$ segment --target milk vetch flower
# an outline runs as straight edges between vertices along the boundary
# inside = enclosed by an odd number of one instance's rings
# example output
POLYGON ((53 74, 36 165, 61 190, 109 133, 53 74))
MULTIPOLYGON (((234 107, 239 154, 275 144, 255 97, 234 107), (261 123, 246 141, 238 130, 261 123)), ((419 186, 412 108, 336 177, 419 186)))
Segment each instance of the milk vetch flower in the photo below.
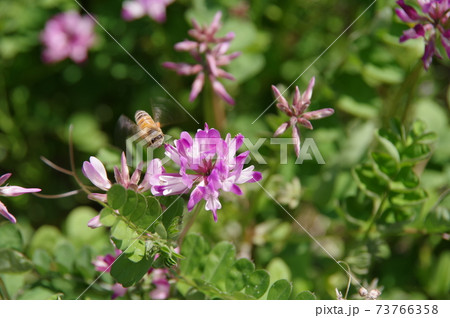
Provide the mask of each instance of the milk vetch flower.
MULTIPOLYGON (((25 188, 18 186, 1 186, 11 177, 12 173, 6 173, 0 177, 0 196, 8 197, 12 197, 21 195, 27 193, 32 193, 39 192, 42 190, 38 188, 25 188)), ((15 217, 10 213, 5 205, 0 201, 0 214, 11 222, 16 223, 15 217)))
POLYGON ((395 9, 397 16, 403 21, 413 27, 403 32, 399 40, 400 42, 421 37, 425 39, 425 49, 422 59, 425 69, 428 69, 431 64, 433 56, 442 58, 436 46, 439 37, 448 57, 450 58, 450 30, 448 24, 450 13, 450 0, 417 0, 423 14, 419 14, 413 7, 406 4, 404 0, 400 0, 396 2, 401 7, 395 9))
MULTIPOLYGON (((148 191, 151 187, 150 180, 153 174, 157 174, 161 173, 163 168, 159 159, 154 159, 148 163, 146 172, 141 181, 141 177, 143 165, 141 162, 130 177, 129 170, 125 153, 122 153, 121 158, 121 168, 114 167, 114 174, 116 183, 122 185, 124 188, 133 190, 140 193, 148 191)), ((111 188, 112 184, 108 178, 106 170, 102 162, 95 157, 91 156, 89 161, 85 161, 83 164, 82 169, 83 174, 96 186, 103 191, 107 191, 111 188)), ((87 196, 91 199, 107 202, 107 193, 92 193, 87 196)), ((98 215, 89 221, 88 225, 93 228, 101 226, 98 215)))
POLYGON ((133 0, 129 1, 124 1, 122 9, 122 15, 123 19, 128 20, 133 20, 138 19, 146 15, 154 20, 159 23, 165 22, 166 18, 166 7, 175 1, 173 0, 133 0))
POLYGON ((292 138, 294 143, 295 152, 298 158, 300 151, 300 131, 297 125, 298 124, 309 129, 314 129, 310 121, 330 116, 334 113, 334 109, 330 108, 326 108, 314 111, 305 112, 310 105, 312 93, 315 82, 314 76, 310 81, 308 87, 302 96, 299 89, 296 85, 296 87, 292 105, 290 105, 275 86, 271 86, 277 101, 277 107, 283 112, 291 118, 286 122, 279 126, 273 135, 276 137, 285 132, 287 128, 292 127, 292 138))
POLYGON ((217 221, 217 210, 221 208, 221 204, 219 200, 220 191, 232 192, 238 195, 243 194, 239 184, 259 181, 262 177, 260 172, 254 171, 254 167, 250 166, 244 169, 244 163, 249 155, 249 151, 236 155, 237 151, 243 143, 244 135, 238 134, 234 139, 228 134, 225 139, 221 138, 220 133, 215 129, 210 129, 206 123, 204 130, 198 130, 193 139, 187 132, 182 132, 179 140, 175 140, 174 145, 166 145, 166 155, 180 168, 178 173, 166 173, 164 168, 160 174, 155 174, 151 177, 152 191, 153 195, 173 195, 186 193, 192 189, 187 207, 190 212, 201 200, 206 200, 205 209, 213 213, 214 220, 217 221))
POLYGON ((77 12, 73 11, 69 11, 56 15, 47 22, 44 29, 41 33, 40 39, 45 47, 42 56, 45 63, 54 63, 69 58, 77 63, 81 63, 87 59, 87 52, 93 45, 95 41, 94 27, 95 23, 88 15, 82 16, 77 12))
POLYGON ((205 79, 208 79, 211 83, 214 93, 231 105, 234 105, 234 100, 228 93, 223 85, 218 79, 222 78, 234 80, 234 76, 222 69, 221 67, 227 65, 234 59, 238 57, 241 53, 237 52, 226 54, 229 48, 231 42, 235 36, 234 32, 230 32, 223 37, 215 37, 221 26, 220 21, 222 15, 219 11, 215 16, 211 24, 207 26, 202 26, 193 18, 192 23, 195 28, 188 31, 189 35, 195 40, 185 40, 175 45, 175 50, 188 52, 195 60, 196 64, 167 62, 163 63, 164 67, 174 70, 180 75, 196 75, 195 79, 193 83, 189 99, 191 101, 195 100, 204 87, 205 79))

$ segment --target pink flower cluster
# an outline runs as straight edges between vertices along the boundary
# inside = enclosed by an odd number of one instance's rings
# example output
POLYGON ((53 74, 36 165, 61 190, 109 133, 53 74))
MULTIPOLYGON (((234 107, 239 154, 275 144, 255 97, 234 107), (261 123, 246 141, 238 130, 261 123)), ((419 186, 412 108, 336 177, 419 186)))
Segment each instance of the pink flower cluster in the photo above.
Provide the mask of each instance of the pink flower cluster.
POLYGON ((95 23, 91 18, 86 15, 82 17, 78 12, 72 11, 58 14, 47 22, 44 29, 41 34, 41 40, 45 47, 42 57, 45 63, 54 63, 69 58, 77 63, 81 63, 87 59, 87 52, 93 45, 95 41, 94 25, 95 23))
MULTIPOLYGON (((149 162, 147 166, 147 170, 142 180, 140 182, 143 165, 141 162, 130 177, 125 153, 122 153, 121 160, 121 168, 114 167, 114 172, 116 183, 121 185, 127 189, 131 189, 138 192, 145 192, 151 189, 150 178, 154 172, 160 171, 160 159, 155 159, 149 162)), ((108 178, 106 170, 102 162, 95 157, 91 156, 90 161, 86 161, 83 163, 82 172, 93 184, 102 190, 107 191, 111 188, 112 184, 108 178)), ((91 199, 98 200, 104 202, 108 201, 106 193, 92 193, 87 196, 91 199)), ((98 215, 89 221, 88 225, 93 228, 101 226, 98 215)))
POLYGON ((277 107, 287 115, 290 117, 290 120, 280 125, 274 134, 274 137, 278 136, 286 131, 288 127, 292 127, 292 136, 294 143, 295 152, 298 158, 300 151, 300 131, 297 125, 297 123, 309 129, 314 129, 310 121, 330 116, 334 113, 334 109, 330 108, 327 108, 309 112, 305 112, 308 107, 310 106, 312 93, 315 82, 314 76, 310 81, 308 87, 302 96, 299 89, 297 86, 295 92, 292 105, 289 104, 278 89, 273 85, 272 88, 275 97, 278 102, 277 107))
MULTIPOLYGON (((27 193, 41 192, 41 189, 35 188, 25 188, 18 186, 1 186, 11 177, 12 173, 6 173, 0 177, 0 196, 11 197, 18 196, 27 193)), ((0 214, 11 222, 16 223, 15 217, 10 213, 5 205, 0 201, 0 214)))
MULTIPOLYGON (((148 272, 152 277, 152 283, 155 287, 149 294, 152 299, 161 300, 169 298, 170 288, 170 284, 168 280, 168 276, 169 272, 168 269, 156 269, 150 268, 148 272)), ((95 267, 95 270, 101 272, 110 272, 111 266, 115 261, 118 256, 122 253, 119 249, 115 249, 115 256, 110 254, 103 256, 99 256, 92 262, 95 267)), ((116 283, 110 287, 113 293, 112 299, 116 299, 117 297, 121 297, 125 295, 128 290, 120 284, 116 283)), ((157 255, 155 259, 159 256, 157 255)))
POLYGON ((204 130, 199 130, 193 139, 187 132, 182 132, 179 139, 174 142, 175 146, 166 145, 166 154, 180 169, 178 173, 166 173, 164 168, 160 167, 160 173, 154 175, 149 179, 152 186, 152 193, 156 196, 182 194, 193 188, 187 207, 190 212, 202 199, 206 201, 205 209, 212 211, 214 220, 217 221, 217 210, 221 208, 221 204, 219 200, 220 190, 241 195, 242 191, 238 185, 243 183, 259 181, 262 177, 261 173, 254 170, 253 166, 243 169, 244 163, 249 155, 248 151, 235 156, 237 151, 243 143, 244 136, 240 134, 233 138, 228 134, 225 139, 221 138, 220 133, 214 129, 210 129, 206 123, 204 130))
POLYGON ((157 22, 160 23, 165 22, 166 18, 166 7, 175 1, 173 0, 131 0, 123 2, 122 13, 122 17, 126 20, 135 20, 147 15, 157 22))
POLYGON ((231 61, 239 56, 241 52, 235 52, 230 54, 226 54, 229 48, 231 42, 235 36, 234 32, 230 32, 223 37, 215 37, 221 26, 220 21, 222 14, 218 12, 209 26, 202 26, 193 18, 192 23, 195 28, 188 31, 189 35, 195 40, 185 40, 175 45, 175 50, 188 52, 195 60, 197 64, 167 62, 163 63, 164 67, 174 70, 180 75, 197 75, 192 85, 190 96, 190 101, 194 101, 203 88, 207 76, 211 84, 214 92, 229 104, 234 105, 234 100, 228 93, 223 85, 218 79, 223 78, 234 80, 233 76, 220 67, 228 65, 231 61))
POLYGON ((425 69, 428 69, 431 64, 433 56, 440 58, 442 58, 435 46, 439 36, 441 37, 441 42, 445 50, 448 57, 450 58, 450 30, 448 27, 448 23, 450 15, 450 0, 417 0, 421 8, 423 15, 421 15, 411 6, 405 4, 404 0, 400 0, 396 3, 401 7, 395 9, 396 13, 401 20, 407 23, 414 23, 413 27, 403 32, 403 34, 400 38, 400 42, 421 37, 425 39, 425 50, 422 59, 425 69))

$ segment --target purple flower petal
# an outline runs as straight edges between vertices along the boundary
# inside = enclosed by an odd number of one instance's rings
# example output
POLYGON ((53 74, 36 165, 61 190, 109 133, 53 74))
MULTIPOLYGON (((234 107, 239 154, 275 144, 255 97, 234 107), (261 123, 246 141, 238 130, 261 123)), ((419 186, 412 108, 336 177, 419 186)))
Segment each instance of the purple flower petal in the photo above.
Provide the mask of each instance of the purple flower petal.
POLYGON ((313 120, 327 117, 332 115, 333 113, 334 115, 334 109, 330 108, 325 108, 319 110, 308 112, 303 114, 303 118, 307 119, 308 120, 313 120))
POLYGON ((292 127, 292 140, 293 138, 295 152, 297 157, 299 157, 300 151, 300 132, 297 126, 296 125, 292 127))
POLYGON ((233 99, 228 93, 225 89, 223 85, 218 81, 214 79, 211 79, 212 85, 214 92, 230 105, 234 105, 235 103, 233 99))
POLYGON ((405 22, 414 22, 418 21, 421 17, 420 16, 414 8, 404 3, 404 0, 400 0, 396 3, 402 8, 400 9, 396 8, 398 9, 395 10, 400 19, 401 19, 405 22))
POLYGON ((90 162, 85 161, 83 164, 82 171, 85 176, 96 186, 101 189, 106 191, 111 187, 111 183, 108 179, 106 174, 106 170, 101 162, 95 157, 91 156, 90 158, 90 162))
POLYGON ((272 84, 272 89, 275 97, 278 102, 277 105, 278 108, 284 112, 290 114, 290 109, 289 105, 287 101, 283 96, 279 90, 273 85, 272 84))
POLYGON ((191 211, 194 207, 197 204, 204 198, 206 191, 205 187, 201 186, 197 186, 191 193, 190 198, 187 205, 188 211, 191 211))
POLYGON ((3 175, 0 178, 0 186, 4 184, 11 176, 13 174, 9 173, 7 173, 3 175))
POLYGON ((87 227, 93 228, 97 228, 103 226, 103 225, 100 221, 100 215, 98 215, 96 216, 90 220, 89 220, 87 225, 89 226, 87 227))
POLYGON ((0 215, 1 215, 7 219, 12 223, 16 223, 16 220, 14 216, 10 213, 9 212, 4 204, 0 201, 0 215))
POLYGON ((303 113, 307 108, 310 104, 311 99, 313 90, 315 83, 315 77, 312 77, 307 88, 302 97, 302 102, 303 104, 301 108, 300 109, 300 113, 303 113))
POLYGON ((281 124, 277 129, 274 134, 273 137, 277 137, 278 136, 285 132, 288 127, 290 126, 290 123, 288 122, 284 122, 286 123, 281 124))
POLYGON ((25 188, 18 186, 3 186, 5 187, 0 187, 0 196, 13 197, 22 195, 22 194, 39 192, 42 190, 38 188, 25 188))
POLYGON ((195 100, 202 89, 204 84, 205 74, 202 72, 200 72, 197 76, 192 85, 191 94, 190 92, 189 101, 191 102, 195 100))
POLYGON ((198 42, 189 40, 184 40, 184 41, 177 43, 176 43, 174 47, 176 51, 189 51, 196 50, 198 47, 198 42))
POLYGON ((424 27, 420 24, 417 24, 412 28, 404 31, 402 36, 400 37, 399 41, 402 42, 406 41, 410 39, 414 39, 420 37, 424 37, 425 35, 425 31, 424 27))

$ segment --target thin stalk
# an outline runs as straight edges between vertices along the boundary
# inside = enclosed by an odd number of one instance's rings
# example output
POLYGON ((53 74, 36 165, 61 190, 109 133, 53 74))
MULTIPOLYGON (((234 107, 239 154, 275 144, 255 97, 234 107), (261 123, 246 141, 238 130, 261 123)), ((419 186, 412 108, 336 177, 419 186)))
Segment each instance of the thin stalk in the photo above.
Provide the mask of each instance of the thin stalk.
POLYGON ((394 117, 399 116, 404 124, 411 116, 409 114, 411 111, 412 99, 413 99, 420 75, 423 67, 421 61, 418 61, 411 71, 410 71, 390 102, 387 103, 387 108, 383 112, 383 124, 386 128, 389 124, 389 120, 394 117), (407 96, 405 104, 402 104, 402 100, 405 94, 407 94, 407 96))
POLYGON ((179 236, 178 241, 179 246, 181 246, 182 242, 183 242, 184 238, 194 223, 195 220, 198 214, 202 209, 201 209, 199 204, 198 203, 193 213, 185 227, 183 229, 179 236))
POLYGON ((9 295, 5 285, 1 277, 0 278, 0 299, 7 300, 11 299, 9 295))
POLYGON ((381 214, 383 207, 385 201, 387 197, 387 195, 388 194, 384 193, 382 198, 377 209, 373 214, 369 222, 364 231, 364 238, 367 239, 373 226, 375 222, 381 214))

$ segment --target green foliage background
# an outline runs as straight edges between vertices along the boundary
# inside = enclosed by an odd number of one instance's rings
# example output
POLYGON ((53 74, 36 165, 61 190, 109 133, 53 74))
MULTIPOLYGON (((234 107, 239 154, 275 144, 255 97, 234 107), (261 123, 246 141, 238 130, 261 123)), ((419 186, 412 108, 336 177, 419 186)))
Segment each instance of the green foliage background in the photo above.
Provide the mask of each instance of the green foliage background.
MULTIPOLYGON (((167 23, 160 25, 146 17, 130 23, 120 19, 121 0, 80 1, 120 43, 202 124, 205 105, 201 97, 191 104, 188 99, 192 78, 177 76, 160 65, 165 61, 185 61, 186 55, 173 51, 173 45, 186 38, 192 17, 207 24, 218 9, 224 11, 222 34, 232 30, 237 33, 230 50, 244 53, 227 68, 238 80, 224 83, 237 104, 227 109, 228 124, 225 130, 233 135, 239 132, 254 142, 259 138, 270 138, 274 130, 286 119, 273 105, 263 117, 251 124, 273 101, 271 85, 290 85, 294 80, 302 92, 313 75, 316 79, 311 109, 332 107, 337 111, 332 117, 314 122, 314 131, 302 131, 302 138, 314 138, 326 163, 322 166, 311 160, 296 166, 292 147, 286 166, 278 163, 279 146, 266 143, 260 151, 269 164, 256 166, 264 174, 263 185, 336 259, 345 261, 359 280, 369 283, 376 277, 383 288, 382 299, 448 299, 450 288, 450 256, 448 239, 442 234, 450 232, 450 199, 445 197, 450 178, 450 142, 449 113, 450 95, 448 59, 435 61, 428 72, 423 71, 419 60, 423 53, 423 43, 420 39, 398 44, 398 37, 407 27, 394 14, 395 1, 377 0, 316 62, 317 58, 373 1, 240 1, 178 0, 167 8, 167 23), (422 157, 412 165, 403 151, 407 146, 388 133, 389 119, 403 115, 424 122, 424 133, 432 131, 435 142, 427 144, 422 157), (410 187, 422 191, 414 206, 407 211, 402 208, 412 202, 411 196, 396 205, 386 204, 394 181, 415 183, 410 187), (370 188, 389 164, 397 155, 396 168, 406 167, 407 177, 389 180, 373 194, 370 188), (379 204, 390 211, 370 225, 373 208, 379 204), (418 75, 417 83, 409 80, 418 75)), ((45 165, 41 155, 68 169, 68 126, 73 124, 76 167, 94 154, 110 167, 119 162, 120 144, 114 137, 117 120, 122 113, 131 117, 137 109, 150 109, 150 100, 166 94, 101 28, 96 27, 98 41, 85 63, 78 65, 68 60, 50 66, 42 63, 39 35, 47 20, 57 13, 71 9, 82 11, 72 0, 1 0, 0 6, 0 174, 12 172, 11 184, 42 189, 45 194, 63 193, 77 188, 75 181, 45 165)), ((90 230, 85 223, 101 209, 82 194, 67 198, 46 200, 31 195, 2 199, 18 220, 18 232, 5 223, 0 223, 0 247, 23 253, 33 262, 21 264, 25 273, 6 273, 1 275, 12 297, 24 299, 62 297, 66 299, 76 298, 96 276, 91 262, 94 257, 113 251, 105 230, 90 230)), ((255 185, 249 185, 244 197, 224 197, 218 224, 203 210, 191 231, 202 235, 208 246, 225 246, 220 241, 233 242, 237 255, 248 256, 255 262, 257 270, 265 269, 270 275, 270 284, 280 281, 270 295, 275 298, 289 288, 284 280, 293 283, 291 298, 306 290, 312 291, 320 299, 335 299, 335 287, 344 292, 348 277, 276 203, 255 185)), ((200 128, 189 118, 168 130, 174 137, 181 129, 193 132, 200 128)), ((85 294, 84 298, 109 298, 109 294, 98 284, 85 294)), ((173 294, 180 298, 197 298, 200 294, 185 290, 181 284, 173 294)), ((196 283, 199 291, 220 298, 223 294, 196 283)), ((224 280, 218 283, 223 290, 234 290, 224 280)), ((112 283, 111 277, 103 277, 104 282, 112 283)), ((349 294, 358 292, 355 285, 349 294)))

